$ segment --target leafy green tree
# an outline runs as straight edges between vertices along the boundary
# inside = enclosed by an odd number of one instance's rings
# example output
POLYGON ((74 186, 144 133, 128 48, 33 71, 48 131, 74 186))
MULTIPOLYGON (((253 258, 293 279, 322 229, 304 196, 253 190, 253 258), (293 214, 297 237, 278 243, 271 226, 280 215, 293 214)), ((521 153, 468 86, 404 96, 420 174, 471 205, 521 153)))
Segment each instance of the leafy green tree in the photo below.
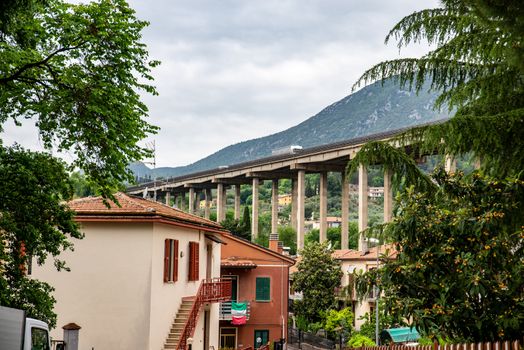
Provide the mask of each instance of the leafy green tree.
POLYGON ((278 229, 279 240, 282 242, 283 246, 290 247, 290 254, 295 256, 296 252, 296 231, 290 226, 279 226, 278 229))
POLYGON ((354 316, 351 310, 352 309, 348 307, 341 310, 337 310, 331 309, 326 315, 325 325, 325 329, 328 333, 331 339, 337 339, 339 335, 342 335, 344 339, 348 339, 348 338, 351 333, 353 328, 353 324, 354 316))
POLYGON ((347 344, 348 348, 360 348, 364 346, 376 346, 375 341, 374 343, 372 339, 359 333, 355 333, 349 340, 347 344))
POLYGON ((0 267, 0 305, 25 309, 29 316, 40 318, 54 325, 57 317, 52 310, 55 299, 50 295, 53 288, 47 284, 30 278, 27 274, 32 258, 41 263, 50 255, 54 257, 54 263, 58 270, 66 268, 65 263, 55 257, 63 250, 73 247, 68 238, 82 238, 77 225, 73 220, 74 214, 61 199, 72 197, 73 192, 64 163, 44 153, 26 151, 19 147, 0 148, 0 182, 5 190, 0 191, 0 267))
POLYGON ((249 214, 249 209, 246 205, 244 212, 244 216, 241 221, 233 218, 233 212, 231 212, 231 215, 226 215, 226 219, 220 223, 225 229, 229 231, 234 235, 243 238, 247 240, 251 240, 251 228, 249 214), (248 220, 247 225, 246 224, 246 219, 248 220), (247 217, 245 216, 247 211, 247 217))
POLYGON ((331 256, 332 250, 328 249, 328 242, 320 243, 314 243, 306 246, 301 252, 302 258, 297 265, 297 271, 293 277, 293 286, 295 291, 302 292, 303 296, 302 300, 296 302, 296 306, 297 314, 303 317, 310 323, 318 322, 322 321, 322 313, 337 306, 334 292, 336 287, 340 286, 342 274, 340 266, 331 256))
POLYGON ((365 294, 378 276, 380 288, 384 291, 386 308, 389 313, 412 319, 414 324, 423 334, 434 335, 459 341, 489 341, 499 339, 518 339, 524 326, 524 244, 524 180, 498 180, 475 173, 469 178, 459 173, 450 177, 442 170, 432 175, 439 187, 434 193, 419 193, 412 187, 398 197, 403 211, 385 229, 387 236, 395 242, 398 255, 396 260, 386 262, 378 272, 368 273, 356 285, 361 294, 365 294))
POLYGON ((455 112, 452 118, 439 124, 417 127, 396 137, 393 143, 374 142, 365 145, 348 166, 349 173, 355 172, 359 164, 382 164, 394 174, 394 182, 403 188, 395 221, 383 227, 385 234, 397 243, 398 261, 386 262, 383 270, 368 275, 379 273, 389 311, 412 317, 414 323, 422 332, 458 340, 484 341, 518 337, 523 325, 523 245, 522 166, 524 159, 524 42, 524 2, 514 0, 495 2, 476 0, 443 0, 440 8, 423 10, 404 17, 391 31, 385 40, 397 39, 399 47, 427 39, 435 48, 419 59, 399 59, 380 63, 366 72, 357 83, 397 77, 400 82, 420 90, 428 80, 433 88, 442 92, 436 103, 437 107, 448 107, 455 112), (447 154, 456 158, 467 153, 481 162, 481 171, 489 177, 474 173, 468 177, 460 175, 448 178, 439 171, 430 177, 417 168, 413 159, 404 152, 404 148, 394 148, 391 144, 402 145, 408 144, 420 154, 447 154))
POLYGON ((147 115, 147 107, 140 100, 140 91, 156 94, 154 87, 148 84, 152 79, 149 70, 159 62, 149 60, 145 45, 140 42, 142 29, 148 24, 137 19, 134 12, 124 0, 105 0, 84 4, 68 4, 60 0, 8 0, 0 2, 0 132, 6 122, 13 121, 18 125, 20 119, 32 119, 37 127, 45 149, 70 152, 74 159, 69 166, 47 154, 26 151, 19 147, 7 147, 0 142, 0 268, 0 304, 22 308, 31 316, 54 323, 52 287, 45 283, 26 277, 24 266, 29 266, 33 258, 40 264, 47 258, 54 258, 57 269, 66 269, 65 263, 55 258, 64 250, 73 247, 68 238, 81 238, 72 213, 64 203, 72 197, 73 191, 66 170, 79 169, 84 173, 88 182, 94 184, 103 196, 111 198, 116 185, 124 181, 132 181, 133 177, 127 169, 128 164, 151 153, 137 143, 158 129, 144 120, 147 115))

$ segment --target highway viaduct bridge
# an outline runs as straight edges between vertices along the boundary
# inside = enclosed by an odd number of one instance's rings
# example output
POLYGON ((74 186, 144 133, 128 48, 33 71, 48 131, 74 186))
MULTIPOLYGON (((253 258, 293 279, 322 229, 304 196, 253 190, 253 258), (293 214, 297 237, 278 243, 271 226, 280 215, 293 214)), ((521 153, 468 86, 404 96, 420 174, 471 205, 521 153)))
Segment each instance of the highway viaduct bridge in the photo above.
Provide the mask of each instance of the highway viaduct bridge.
MULTIPOLYGON (((246 184, 252 185, 252 213, 251 217, 252 239, 258 236, 259 182, 265 180, 272 180, 272 221, 271 233, 277 233, 278 215, 278 179, 292 179, 292 203, 291 224, 297 233, 297 249, 303 248, 305 231, 304 224, 305 218, 305 174, 310 173, 320 173, 320 242, 327 239, 327 172, 338 172, 342 173, 341 218, 341 249, 348 249, 349 211, 349 183, 345 180, 345 168, 349 160, 353 158, 363 145, 370 141, 387 140, 408 129, 400 129, 394 131, 386 132, 321 146, 304 149, 292 154, 277 155, 191 174, 146 183, 128 188, 127 193, 135 195, 142 195, 152 198, 163 198, 168 205, 171 201, 171 196, 174 196, 175 202, 180 209, 185 210, 185 195, 189 194, 187 211, 195 214, 197 193, 203 192, 205 199, 204 217, 209 218, 212 195, 215 191, 216 198, 217 222, 225 220, 226 206, 226 191, 232 187, 234 191, 234 216, 237 220, 240 216, 240 186, 246 184)), ((368 196, 367 169, 361 165, 358 172, 358 223, 359 231, 365 230, 368 225, 368 196)), ((391 174, 387 172, 384 175, 384 221, 390 221, 392 213, 391 174)), ((359 242, 359 251, 364 248, 365 241, 361 235, 359 242)), ((450 168, 454 165, 449 160, 446 167, 450 168)))

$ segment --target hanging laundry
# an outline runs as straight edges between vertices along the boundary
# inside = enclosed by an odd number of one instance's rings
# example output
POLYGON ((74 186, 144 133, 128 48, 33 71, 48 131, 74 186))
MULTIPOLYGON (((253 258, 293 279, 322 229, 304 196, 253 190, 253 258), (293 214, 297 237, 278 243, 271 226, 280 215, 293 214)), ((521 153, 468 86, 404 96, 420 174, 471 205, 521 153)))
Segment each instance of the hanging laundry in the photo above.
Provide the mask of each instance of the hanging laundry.
POLYGON ((231 324, 234 325, 242 325, 246 324, 247 320, 246 316, 232 316, 232 319, 231 324))
POLYGON ((232 302, 231 305, 231 315, 234 316, 246 316, 247 314, 247 303, 245 302, 236 303, 238 302, 232 302))

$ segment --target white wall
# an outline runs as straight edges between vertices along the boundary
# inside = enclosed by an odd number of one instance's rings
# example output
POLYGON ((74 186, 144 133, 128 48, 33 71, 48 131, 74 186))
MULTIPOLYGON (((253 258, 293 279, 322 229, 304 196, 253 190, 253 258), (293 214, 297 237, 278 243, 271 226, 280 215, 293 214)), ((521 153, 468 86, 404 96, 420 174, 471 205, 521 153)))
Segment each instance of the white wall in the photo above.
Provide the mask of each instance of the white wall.
POLYGON ((151 279, 152 224, 130 223, 119 223, 116 230, 114 224, 96 223, 83 223, 82 230, 85 234, 84 239, 75 241, 75 252, 64 252, 60 257, 68 262, 71 272, 57 272, 53 265, 52 259, 48 258, 44 267, 33 267, 33 277, 50 283, 55 289, 54 295, 57 300, 55 311, 58 315, 57 327, 51 332, 53 339, 63 339, 63 332, 61 327, 70 322, 76 323, 82 327, 79 334, 79 349, 91 350, 116 349, 147 349, 149 341, 150 288, 148 283, 151 279))
MULTIPOLYGON (((346 261, 341 262, 341 268, 344 274, 342 278, 342 286, 344 287, 348 285, 349 278, 348 277, 348 270, 363 271, 367 271, 371 268, 373 268, 376 266, 376 262, 372 261, 346 261)), ((354 317, 355 321, 355 326, 356 330, 359 330, 361 325, 366 321, 358 319, 361 317, 370 312, 370 305, 368 299, 365 299, 360 302, 356 299, 355 313, 354 317)))
MULTIPOLYGON (((177 227, 174 231, 173 226, 164 224, 155 224, 154 228, 153 249, 153 260, 151 266, 151 324, 150 329, 151 349, 161 349, 169 333, 171 325, 180 306, 182 297, 195 296, 202 280, 206 278, 207 258, 207 244, 211 242, 206 240, 204 233, 193 229, 177 227), (173 283, 163 283, 163 274, 164 239, 177 239, 179 243, 178 281, 173 283), (189 241, 199 241, 199 281, 188 281, 189 259, 189 241), (180 252, 184 254, 180 258, 180 252)), ((211 309, 210 326, 210 344, 218 348, 218 304, 214 304, 211 309)), ((220 245, 213 242, 212 265, 212 277, 220 277, 220 245)), ((195 345, 203 342, 204 311, 201 311, 193 340, 195 345)))

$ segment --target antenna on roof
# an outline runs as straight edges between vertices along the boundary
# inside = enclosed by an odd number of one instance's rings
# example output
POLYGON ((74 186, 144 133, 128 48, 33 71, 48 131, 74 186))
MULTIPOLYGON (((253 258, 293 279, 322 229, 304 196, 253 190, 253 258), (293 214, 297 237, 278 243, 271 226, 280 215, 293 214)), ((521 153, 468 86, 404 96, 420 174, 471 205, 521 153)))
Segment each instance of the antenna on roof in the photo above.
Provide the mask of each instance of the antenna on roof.
MULTIPOLYGON (((156 201, 157 199, 157 193, 156 182, 157 178, 155 170, 156 168, 156 147, 155 140, 150 141, 152 142, 147 142, 146 145, 146 149, 147 149, 152 152, 152 161, 147 162, 143 162, 144 164, 148 164, 153 166, 153 176, 154 178, 153 183, 154 195, 153 200, 156 201)), ((147 191, 147 187, 146 186, 146 190, 144 193, 144 199, 147 194, 146 191, 147 191)))

